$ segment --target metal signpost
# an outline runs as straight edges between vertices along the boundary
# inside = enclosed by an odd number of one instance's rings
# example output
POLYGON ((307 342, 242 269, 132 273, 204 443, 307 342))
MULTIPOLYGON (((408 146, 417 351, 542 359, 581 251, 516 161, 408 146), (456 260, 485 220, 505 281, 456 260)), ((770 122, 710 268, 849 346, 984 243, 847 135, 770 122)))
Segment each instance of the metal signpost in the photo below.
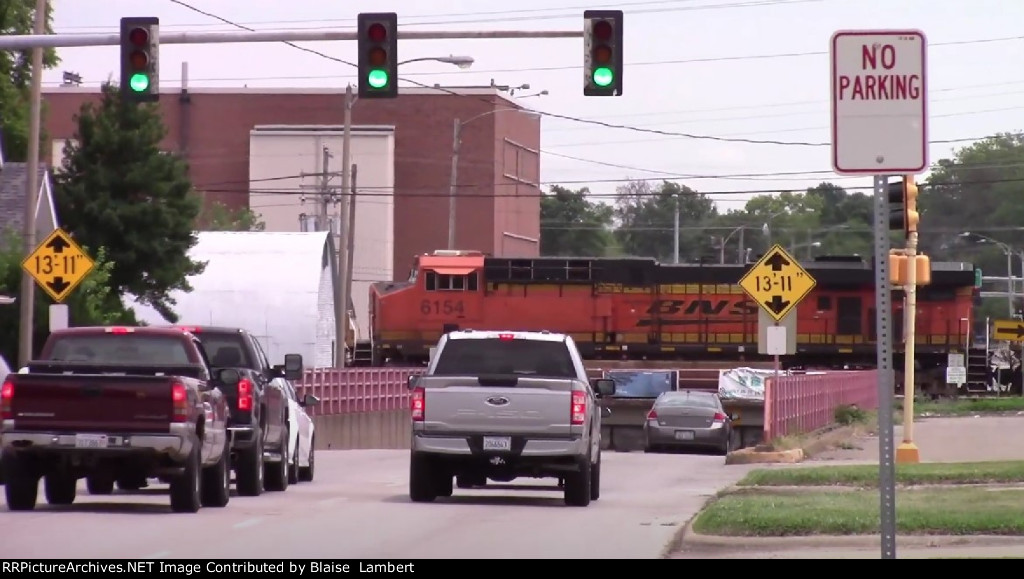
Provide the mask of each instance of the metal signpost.
POLYGON ((779 245, 773 245, 746 273, 739 281, 739 285, 750 298, 758 304, 768 319, 759 317, 759 351, 774 356, 774 364, 776 379, 780 372, 780 356, 795 353, 795 316, 790 316, 797 306, 815 287, 816 281, 798 262, 779 245), (761 321, 768 321, 772 324, 762 327, 761 321))
MULTIPOLYGON (((926 81, 926 38, 922 32, 914 30, 836 31, 831 40, 832 138, 832 165, 837 174, 874 175, 874 265, 876 292, 876 330, 879 407, 881 554, 883 559, 896 559, 895 452, 893 426, 893 393, 895 381, 892 352, 892 309, 889 267, 890 227, 887 187, 889 174, 917 174, 928 169, 928 153, 926 81)), ((911 351, 904 353, 912 363, 913 355, 911 351)))

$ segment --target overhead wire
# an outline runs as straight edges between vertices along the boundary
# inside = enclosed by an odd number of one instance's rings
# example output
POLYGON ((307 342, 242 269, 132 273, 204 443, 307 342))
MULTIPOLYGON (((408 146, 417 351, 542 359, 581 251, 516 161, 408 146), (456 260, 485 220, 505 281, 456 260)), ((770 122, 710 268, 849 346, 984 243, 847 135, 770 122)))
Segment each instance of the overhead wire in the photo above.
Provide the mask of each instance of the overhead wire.
MULTIPOLYGON (((753 139, 738 137, 729 137, 664 130, 647 127, 642 127, 613 123, 596 119, 588 119, 562 114, 543 111, 526 107, 520 107, 525 112, 529 112, 542 116, 609 128, 626 130, 654 135, 720 142, 799 147, 820 147, 831 146, 830 142, 792 141, 784 141, 773 139, 753 139)), ((470 98, 493 105, 493 100, 465 94, 442 87, 432 86, 407 78, 404 74, 397 79, 423 88, 432 89, 463 98, 470 98)), ((255 29, 238 24, 228 19, 198 8, 181 0, 168 0, 179 6, 238 28, 249 31, 255 31, 255 29)), ((289 46, 326 59, 358 68, 355 63, 288 41, 281 41, 289 46)), ((991 42, 1011 40, 1024 40, 1024 36, 1017 36, 998 39, 980 39, 968 41, 933 43, 929 46, 960 45, 981 42, 991 42)), ((979 137, 965 137, 952 139, 932 140, 929 144, 952 144, 982 140, 996 135, 988 135, 979 137)), ((828 54, 820 51, 806 54, 828 54)))

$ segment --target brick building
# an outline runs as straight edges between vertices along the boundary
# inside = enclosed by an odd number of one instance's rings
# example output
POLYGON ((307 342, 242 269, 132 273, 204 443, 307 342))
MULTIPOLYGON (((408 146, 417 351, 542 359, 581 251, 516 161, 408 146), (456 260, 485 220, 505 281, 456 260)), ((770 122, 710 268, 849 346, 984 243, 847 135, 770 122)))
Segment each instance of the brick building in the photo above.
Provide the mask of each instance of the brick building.
MULTIPOLYGON (((447 247, 448 194, 450 181, 454 119, 464 120, 458 173, 456 241, 459 249, 477 249, 497 255, 537 256, 539 248, 539 157, 540 123, 538 116, 515 112, 521 107, 494 89, 459 89, 457 95, 437 89, 404 89, 400 98, 357 101, 353 109, 353 126, 394 126, 393 181, 394 276, 404 278, 413 255, 447 247)), ((194 186, 209 199, 234 208, 247 207, 250 202, 250 134, 256 126, 340 126, 343 121, 344 89, 198 89, 164 89, 159 105, 168 129, 164 150, 180 152, 189 162, 194 186)), ((76 128, 73 118, 83 103, 98 98, 99 88, 62 87, 45 90, 45 134, 51 140, 46 161, 54 163, 65 139, 73 138, 76 128)))

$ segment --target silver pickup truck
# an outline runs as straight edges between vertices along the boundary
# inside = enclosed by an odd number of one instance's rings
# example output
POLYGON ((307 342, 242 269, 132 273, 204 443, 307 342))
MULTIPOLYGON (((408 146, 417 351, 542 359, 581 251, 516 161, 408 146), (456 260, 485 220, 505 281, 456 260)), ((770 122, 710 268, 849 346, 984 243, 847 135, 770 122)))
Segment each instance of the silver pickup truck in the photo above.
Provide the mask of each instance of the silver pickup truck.
POLYGON ((584 507, 600 496, 602 409, 596 404, 599 397, 614 394, 615 382, 607 379, 588 380, 580 355, 570 336, 545 332, 484 332, 467 330, 449 333, 442 337, 424 376, 410 377, 412 422, 410 497, 414 502, 427 502, 453 494, 453 477, 461 489, 487 485, 487 479, 505 483, 520 477, 557 478, 564 488, 565 504, 584 507))

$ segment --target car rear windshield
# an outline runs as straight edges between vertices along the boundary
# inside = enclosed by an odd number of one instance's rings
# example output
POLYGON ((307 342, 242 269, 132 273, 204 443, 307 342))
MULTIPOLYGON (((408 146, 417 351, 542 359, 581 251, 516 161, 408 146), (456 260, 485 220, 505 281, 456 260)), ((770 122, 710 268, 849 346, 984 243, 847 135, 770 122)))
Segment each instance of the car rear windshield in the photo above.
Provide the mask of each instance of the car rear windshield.
POLYGON ((507 340, 491 339, 466 339, 450 340, 445 343, 439 355, 433 374, 443 376, 475 376, 497 374, 511 374, 551 378, 576 378, 576 373, 568 347, 564 341, 544 341, 523 339, 507 340))
POLYGON ((196 362, 190 359, 183 338, 171 336, 152 336, 128 334, 105 334, 61 336, 55 339, 48 358, 55 361, 82 362, 105 364, 134 364, 185 365, 196 362))
POLYGON ((699 408, 716 409, 719 407, 718 401, 714 395, 710 393, 692 392, 687 393, 674 393, 670 395, 662 397, 658 402, 658 406, 695 407, 699 408))
POLYGON ((211 367, 218 368, 244 368, 255 369, 241 335, 237 333, 212 333, 205 332, 196 334, 200 341, 202 347, 211 367))

